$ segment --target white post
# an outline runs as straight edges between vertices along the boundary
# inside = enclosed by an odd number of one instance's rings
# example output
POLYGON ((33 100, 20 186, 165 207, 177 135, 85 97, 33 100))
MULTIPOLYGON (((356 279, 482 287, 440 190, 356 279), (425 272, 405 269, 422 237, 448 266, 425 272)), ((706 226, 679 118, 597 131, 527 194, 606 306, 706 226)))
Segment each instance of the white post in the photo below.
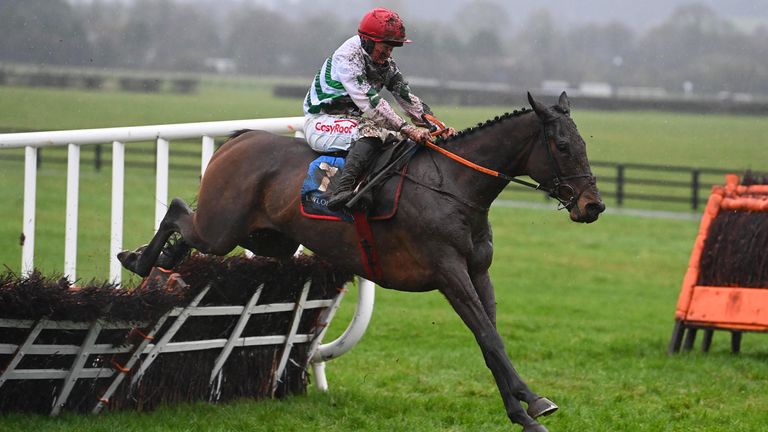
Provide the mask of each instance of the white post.
POLYGON ((111 224, 110 247, 110 273, 109 280, 116 285, 121 283, 122 266, 117 259, 117 254, 122 250, 123 228, 124 200, 124 164, 125 144, 115 140, 112 145, 112 185, 111 208, 111 224))
POLYGON ((22 251, 21 273, 23 277, 30 275, 34 269, 35 224, 36 183, 37 167, 37 147, 27 146, 25 149, 25 176, 23 218, 23 229, 22 234, 24 237, 22 251))
POLYGON ((316 387, 319 391, 323 392, 327 392, 329 388, 328 385, 327 377, 325 372, 326 362, 320 361, 311 364, 315 381, 316 387))
POLYGON ((317 363, 335 358, 347 352, 361 339, 367 328, 372 316, 375 296, 375 284, 367 279, 358 277, 358 300, 353 318, 345 331, 335 340, 326 344, 320 345, 314 354, 311 361, 317 363))
POLYGON ((214 151, 214 139, 208 135, 202 137, 201 175, 201 179, 204 174, 209 162, 213 155, 214 151))
POLYGON ((155 231, 157 231, 162 220, 167 210, 168 198, 168 185, 169 163, 169 141, 162 138, 157 138, 156 184, 155 205, 155 231))
POLYGON ((67 189, 66 198, 65 246, 64 263, 64 274, 73 284, 76 279, 77 245, 78 221, 79 183, 80 159, 80 146, 69 143, 68 148, 67 189))

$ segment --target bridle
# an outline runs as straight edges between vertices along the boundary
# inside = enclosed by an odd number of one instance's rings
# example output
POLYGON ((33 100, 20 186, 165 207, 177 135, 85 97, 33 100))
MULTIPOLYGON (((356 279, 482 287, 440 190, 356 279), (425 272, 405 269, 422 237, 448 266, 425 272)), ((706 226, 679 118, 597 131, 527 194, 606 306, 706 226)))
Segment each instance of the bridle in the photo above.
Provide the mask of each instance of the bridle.
MULTIPOLYGON (((563 115, 557 115, 549 119, 541 121, 542 127, 541 140, 547 151, 547 156, 554 175, 552 181, 552 188, 544 187, 542 183, 536 184, 484 167, 459 156, 439 146, 433 140, 425 143, 427 147, 440 153, 459 163, 482 173, 537 190, 545 192, 552 198, 556 199, 559 203, 558 210, 566 209, 570 211, 576 204, 582 193, 577 194, 574 188, 566 181, 581 178, 589 178, 593 183, 595 178, 591 172, 564 176, 560 167, 552 151, 546 126, 559 120, 563 115)), ((448 128, 433 116, 425 114, 424 118, 431 127, 433 137, 440 135, 448 128)))
POLYGON ((547 155, 554 173, 552 182, 554 186, 550 189, 541 188, 541 185, 536 185, 536 188, 547 192, 549 196, 555 199, 559 202, 558 210, 563 209, 570 210, 577 202, 582 192, 577 194, 574 188, 565 181, 581 178, 587 178, 594 183, 595 177, 591 172, 572 175, 568 176, 564 176, 558 162, 553 153, 546 127, 548 123, 553 123, 559 120, 565 114, 560 114, 550 119, 542 120, 542 138, 543 144, 547 150, 547 155))

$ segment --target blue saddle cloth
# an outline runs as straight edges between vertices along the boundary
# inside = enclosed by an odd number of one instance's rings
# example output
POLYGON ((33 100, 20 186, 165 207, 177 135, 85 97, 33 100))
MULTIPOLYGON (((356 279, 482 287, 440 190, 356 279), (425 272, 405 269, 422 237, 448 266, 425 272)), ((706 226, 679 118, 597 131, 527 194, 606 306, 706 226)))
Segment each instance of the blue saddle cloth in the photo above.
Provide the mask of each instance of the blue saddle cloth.
POLYGON ((352 216, 344 210, 334 212, 327 208, 327 201, 329 197, 327 191, 332 177, 336 174, 341 172, 345 163, 345 158, 325 155, 323 155, 311 162, 308 168, 307 175, 302 185, 301 194, 302 213, 308 217, 320 219, 339 220, 352 221, 352 216))

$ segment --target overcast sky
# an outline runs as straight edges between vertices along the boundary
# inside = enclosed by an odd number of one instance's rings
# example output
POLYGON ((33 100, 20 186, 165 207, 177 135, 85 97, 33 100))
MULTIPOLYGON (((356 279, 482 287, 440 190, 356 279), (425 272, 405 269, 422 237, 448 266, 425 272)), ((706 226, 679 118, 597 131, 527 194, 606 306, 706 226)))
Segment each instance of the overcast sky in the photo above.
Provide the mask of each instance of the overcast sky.
MULTIPOLYGON (((500 5, 505 8, 513 26, 522 24, 531 13, 545 9, 564 26, 619 21, 637 30, 643 31, 667 19, 677 7, 688 4, 698 3, 707 5, 721 16, 729 18, 742 28, 749 31, 759 25, 768 25, 768 0, 548 0, 544 1, 530 0, 482 0, 500 5)), ((326 14, 347 20, 357 19, 374 6, 389 7, 399 12, 404 19, 423 18, 441 21, 452 21, 461 9, 474 2, 473 0, 282 0, 174 0, 185 3, 204 3, 210 5, 214 14, 219 8, 226 9, 238 4, 252 4, 291 14, 321 15, 326 14)), ((128 3, 136 0, 67 0, 73 3, 118 2, 128 3)))
MULTIPOLYGON (((545 1, 525 0, 494 0, 497 4, 502 5, 508 11, 512 24, 519 24, 529 15, 537 10, 546 9, 555 17, 560 18, 563 24, 570 25, 594 22, 621 21, 641 31, 664 20, 679 6, 694 3, 706 4, 723 17, 728 17, 741 24, 751 27, 761 22, 768 25, 768 0, 549 0, 545 1)), ((263 5, 277 10, 292 6, 309 13, 323 12, 352 18, 360 15, 372 7, 378 5, 389 6, 398 10, 405 17, 425 16, 438 20, 442 17, 453 18, 461 7, 471 3, 471 0, 425 0, 413 1, 397 0, 393 1, 385 0, 374 1, 368 0, 229 0, 249 2, 263 5)))

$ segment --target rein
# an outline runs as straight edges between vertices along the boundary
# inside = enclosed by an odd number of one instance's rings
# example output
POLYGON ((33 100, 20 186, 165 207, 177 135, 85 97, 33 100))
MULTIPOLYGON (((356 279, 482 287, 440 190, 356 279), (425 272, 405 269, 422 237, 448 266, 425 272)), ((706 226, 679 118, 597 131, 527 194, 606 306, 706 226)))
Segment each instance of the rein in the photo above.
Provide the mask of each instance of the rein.
MULTIPOLYGON (((559 166, 553 155, 548 142, 546 128, 542 120, 542 140, 547 150, 547 154, 551 165, 554 170, 553 185, 553 189, 545 188, 540 184, 536 184, 481 166, 437 145, 433 140, 428 141, 423 145, 459 163, 479 172, 537 190, 543 191, 560 203, 559 209, 571 209, 578 199, 581 194, 577 194, 572 186, 563 181, 585 177, 594 177, 590 174, 580 174, 569 176, 563 176, 559 166), (568 199, 563 198, 561 192, 566 192, 568 199)), ((431 135, 435 137, 441 134, 447 129, 446 125, 433 116, 428 114, 424 114, 424 118, 431 127, 432 130, 431 135)), ((560 117, 548 120, 548 122, 553 121, 560 117)))
POLYGON ((437 145, 432 141, 428 141, 424 144, 429 148, 436 151, 453 160, 475 170, 491 176, 500 178, 504 180, 517 183, 537 190, 541 190, 547 192, 551 192, 539 185, 519 179, 491 169, 484 167, 459 156, 437 145))

